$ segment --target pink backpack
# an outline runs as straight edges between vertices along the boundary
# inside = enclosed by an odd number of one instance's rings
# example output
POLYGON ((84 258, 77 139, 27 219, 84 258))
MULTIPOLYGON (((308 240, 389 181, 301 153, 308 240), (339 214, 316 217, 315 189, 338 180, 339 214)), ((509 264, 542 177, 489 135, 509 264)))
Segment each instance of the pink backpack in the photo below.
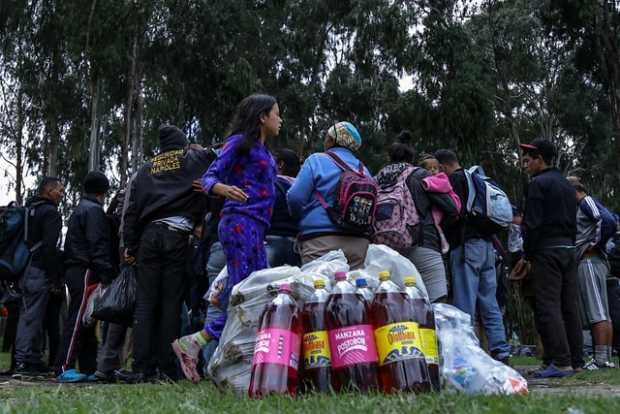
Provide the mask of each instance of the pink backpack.
POLYGON ((336 190, 336 201, 334 206, 329 206, 321 194, 315 192, 316 197, 322 206, 326 210, 331 221, 340 228, 350 233, 367 236, 371 234, 375 216, 378 185, 374 179, 365 175, 363 165, 360 161, 358 172, 352 169, 339 157, 333 152, 325 152, 342 171, 336 190))
POLYGON ((417 167, 409 166, 400 175, 395 184, 388 186, 384 186, 380 187, 377 198, 377 208, 373 230, 372 242, 378 244, 384 244, 399 252, 404 252, 418 242, 413 235, 418 233, 417 229, 420 223, 420 219, 412 196, 406 182, 407 178, 414 172, 417 167))

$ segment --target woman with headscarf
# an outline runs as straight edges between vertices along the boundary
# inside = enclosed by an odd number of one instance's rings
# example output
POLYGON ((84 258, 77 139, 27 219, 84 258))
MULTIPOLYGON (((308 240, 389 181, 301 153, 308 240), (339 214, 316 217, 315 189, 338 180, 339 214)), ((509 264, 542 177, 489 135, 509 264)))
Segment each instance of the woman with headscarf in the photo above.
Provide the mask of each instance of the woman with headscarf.
MULTIPOLYGON (((307 158, 302 167, 295 182, 289 190, 287 196, 290 212, 295 216, 300 218, 300 234, 298 238, 303 265, 333 250, 342 249, 351 267, 358 268, 362 266, 364 262, 369 242, 368 238, 356 233, 349 232, 338 226, 331 220, 324 205, 333 205, 336 200, 336 189, 343 171, 332 158, 325 153, 316 153, 307 158)), ((349 122, 339 122, 328 129, 324 142, 325 151, 333 154, 349 166, 352 170, 357 171, 361 163, 356 154, 362 143, 362 138, 356 127, 349 122)), ((369 171, 364 167, 365 176, 371 177, 369 171)))

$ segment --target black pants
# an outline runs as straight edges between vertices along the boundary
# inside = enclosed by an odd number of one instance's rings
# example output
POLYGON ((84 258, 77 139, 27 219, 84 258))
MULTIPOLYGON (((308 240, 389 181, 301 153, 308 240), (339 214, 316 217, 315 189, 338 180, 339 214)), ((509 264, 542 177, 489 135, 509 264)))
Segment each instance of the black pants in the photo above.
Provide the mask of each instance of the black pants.
POLYGON ((127 327, 123 325, 111 323, 108 323, 103 335, 104 339, 99 351, 97 365, 97 371, 108 375, 113 374, 115 370, 122 368, 122 354, 127 332, 127 327))
POLYGON ((533 280, 535 295, 535 316, 536 326, 543 345, 546 362, 562 367, 568 366, 579 367, 583 366, 583 340, 578 303, 577 276, 577 266, 574 249, 560 248, 550 248, 539 251, 531 257, 532 271, 530 276, 533 280))
POLYGON ((55 293, 54 294, 50 293, 47 306, 45 328, 47 334, 48 348, 48 366, 56 371, 60 367, 56 366, 58 350, 61 345, 61 323, 60 316, 65 297, 61 294, 55 293))
POLYGON ((188 233, 174 230, 163 224, 151 223, 145 229, 142 235, 137 260, 137 280, 136 307, 134 315, 134 371, 149 375, 154 374, 157 368, 164 374, 173 379, 177 377, 176 360, 170 344, 180 335, 180 324, 181 306, 185 285, 185 269, 186 251, 188 247, 188 233))
POLYGON ((97 351, 97 341, 94 326, 89 328, 83 326, 80 320, 77 325, 76 322, 83 297, 86 282, 85 277, 87 268, 76 266, 67 268, 65 275, 65 282, 69 290, 70 300, 67 316, 63 325, 62 346, 55 362, 60 369, 65 363, 67 369, 74 368, 77 359, 80 372, 89 375, 94 373, 96 369, 97 351), (71 341, 75 335, 75 340, 74 349, 71 355, 68 355, 71 341), (74 335, 74 330, 78 331, 74 335))

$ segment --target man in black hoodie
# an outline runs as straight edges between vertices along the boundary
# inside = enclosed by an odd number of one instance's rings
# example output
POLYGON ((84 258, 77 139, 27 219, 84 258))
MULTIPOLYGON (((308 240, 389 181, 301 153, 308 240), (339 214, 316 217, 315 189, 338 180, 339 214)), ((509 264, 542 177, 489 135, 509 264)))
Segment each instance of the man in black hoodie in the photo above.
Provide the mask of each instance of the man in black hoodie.
POLYGON ((543 367, 534 374, 539 377, 561 377, 573 373, 573 369, 580 369, 583 364, 583 340, 578 302, 577 271, 575 242, 577 230, 576 218, 577 214, 576 194, 575 189, 552 164, 556 151, 552 143, 543 139, 537 139, 529 144, 522 144, 524 166, 531 178, 527 191, 524 217, 522 225, 524 240, 524 260, 531 264, 527 282, 532 284, 535 292, 535 305, 534 310, 536 326, 544 348, 543 367))
POLYGON ((29 209, 28 243, 33 252, 30 264, 24 273, 20 283, 23 295, 20 304, 20 311, 15 348, 16 375, 31 375, 45 371, 41 357, 43 343, 42 330, 47 305, 49 298, 49 287, 60 279, 61 267, 60 253, 58 247, 62 224, 62 218, 57 208, 64 195, 64 187, 58 178, 50 177, 43 177, 38 189, 38 195, 29 199, 26 204, 29 209))
POLYGON ((62 368, 58 380, 62 382, 77 382, 85 379, 86 375, 93 374, 96 369, 97 343, 94 329, 81 326, 81 314, 89 293, 96 283, 109 284, 115 276, 111 253, 111 224, 103 209, 106 194, 110 186, 107 178, 102 172, 88 172, 84 182, 84 192, 78 205, 69 220, 65 244, 65 282, 69 290, 70 302, 63 329, 62 346, 57 358, 57 365, 62 368), (81 373, 73 369, 77 358, 81 373))
POLYGON ((185 134, 175 126, 165 125, 159 129, 160 153, 141 168, 132 182, 129 201, 124 220, 123 233, 126 261, 131 262, 137 258, 137 292, 134 319, 134 374, 120 379, 130 382, 144 381, 156 376, 157 372, 172 379, 177 377, 175 357, 170 345, 180 334, 180 324, 181 306, 186 282, 184 278, 189 236, 195 225, 201 224, 206 212, 208 201, 206 195, 193 189, 193 182, 201 177, 208 167, 212 159, 210 152, 194 145, 189 146, 185 134))

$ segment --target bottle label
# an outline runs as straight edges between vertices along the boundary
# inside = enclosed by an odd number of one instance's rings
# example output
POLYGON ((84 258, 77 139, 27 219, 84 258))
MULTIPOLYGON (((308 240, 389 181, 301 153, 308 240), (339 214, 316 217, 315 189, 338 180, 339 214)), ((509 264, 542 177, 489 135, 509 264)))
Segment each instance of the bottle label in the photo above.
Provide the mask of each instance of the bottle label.
POLYGON ((331 358, 329 344, 328 334, 326 330, 321 331, 317 331, 304 334, 303 339, 304 368, 310 368, 329 367, 331 364, 331 358))
POLYGON ((379 358, 380 365, 385 365, 393 362, 416 358, 424 358, 419 328, 418 324, 414 322, 400 322, 383 326, 375 330, 375 336, 379 358))
POLYGON ((424 328, 420 328, 420 333, 422 345, 422 351, 426 357, 427 363, 438 364, 438 349, 437 344, 436 333, 434 329, 424 328))
POLYGON ((299 335, 289 330, 274 328, 269 328, 258 331, 257 335, 252 365, 268 363, 284 365, 298 370, 299 354, 301 342, 299 335))
POLYGON ((329 331, 329 345, 332 355, 332 367, 337 368, 353 365, 361 363, 377 363, 377 354, 372 327, 371 325, 355 325, 329 331))

